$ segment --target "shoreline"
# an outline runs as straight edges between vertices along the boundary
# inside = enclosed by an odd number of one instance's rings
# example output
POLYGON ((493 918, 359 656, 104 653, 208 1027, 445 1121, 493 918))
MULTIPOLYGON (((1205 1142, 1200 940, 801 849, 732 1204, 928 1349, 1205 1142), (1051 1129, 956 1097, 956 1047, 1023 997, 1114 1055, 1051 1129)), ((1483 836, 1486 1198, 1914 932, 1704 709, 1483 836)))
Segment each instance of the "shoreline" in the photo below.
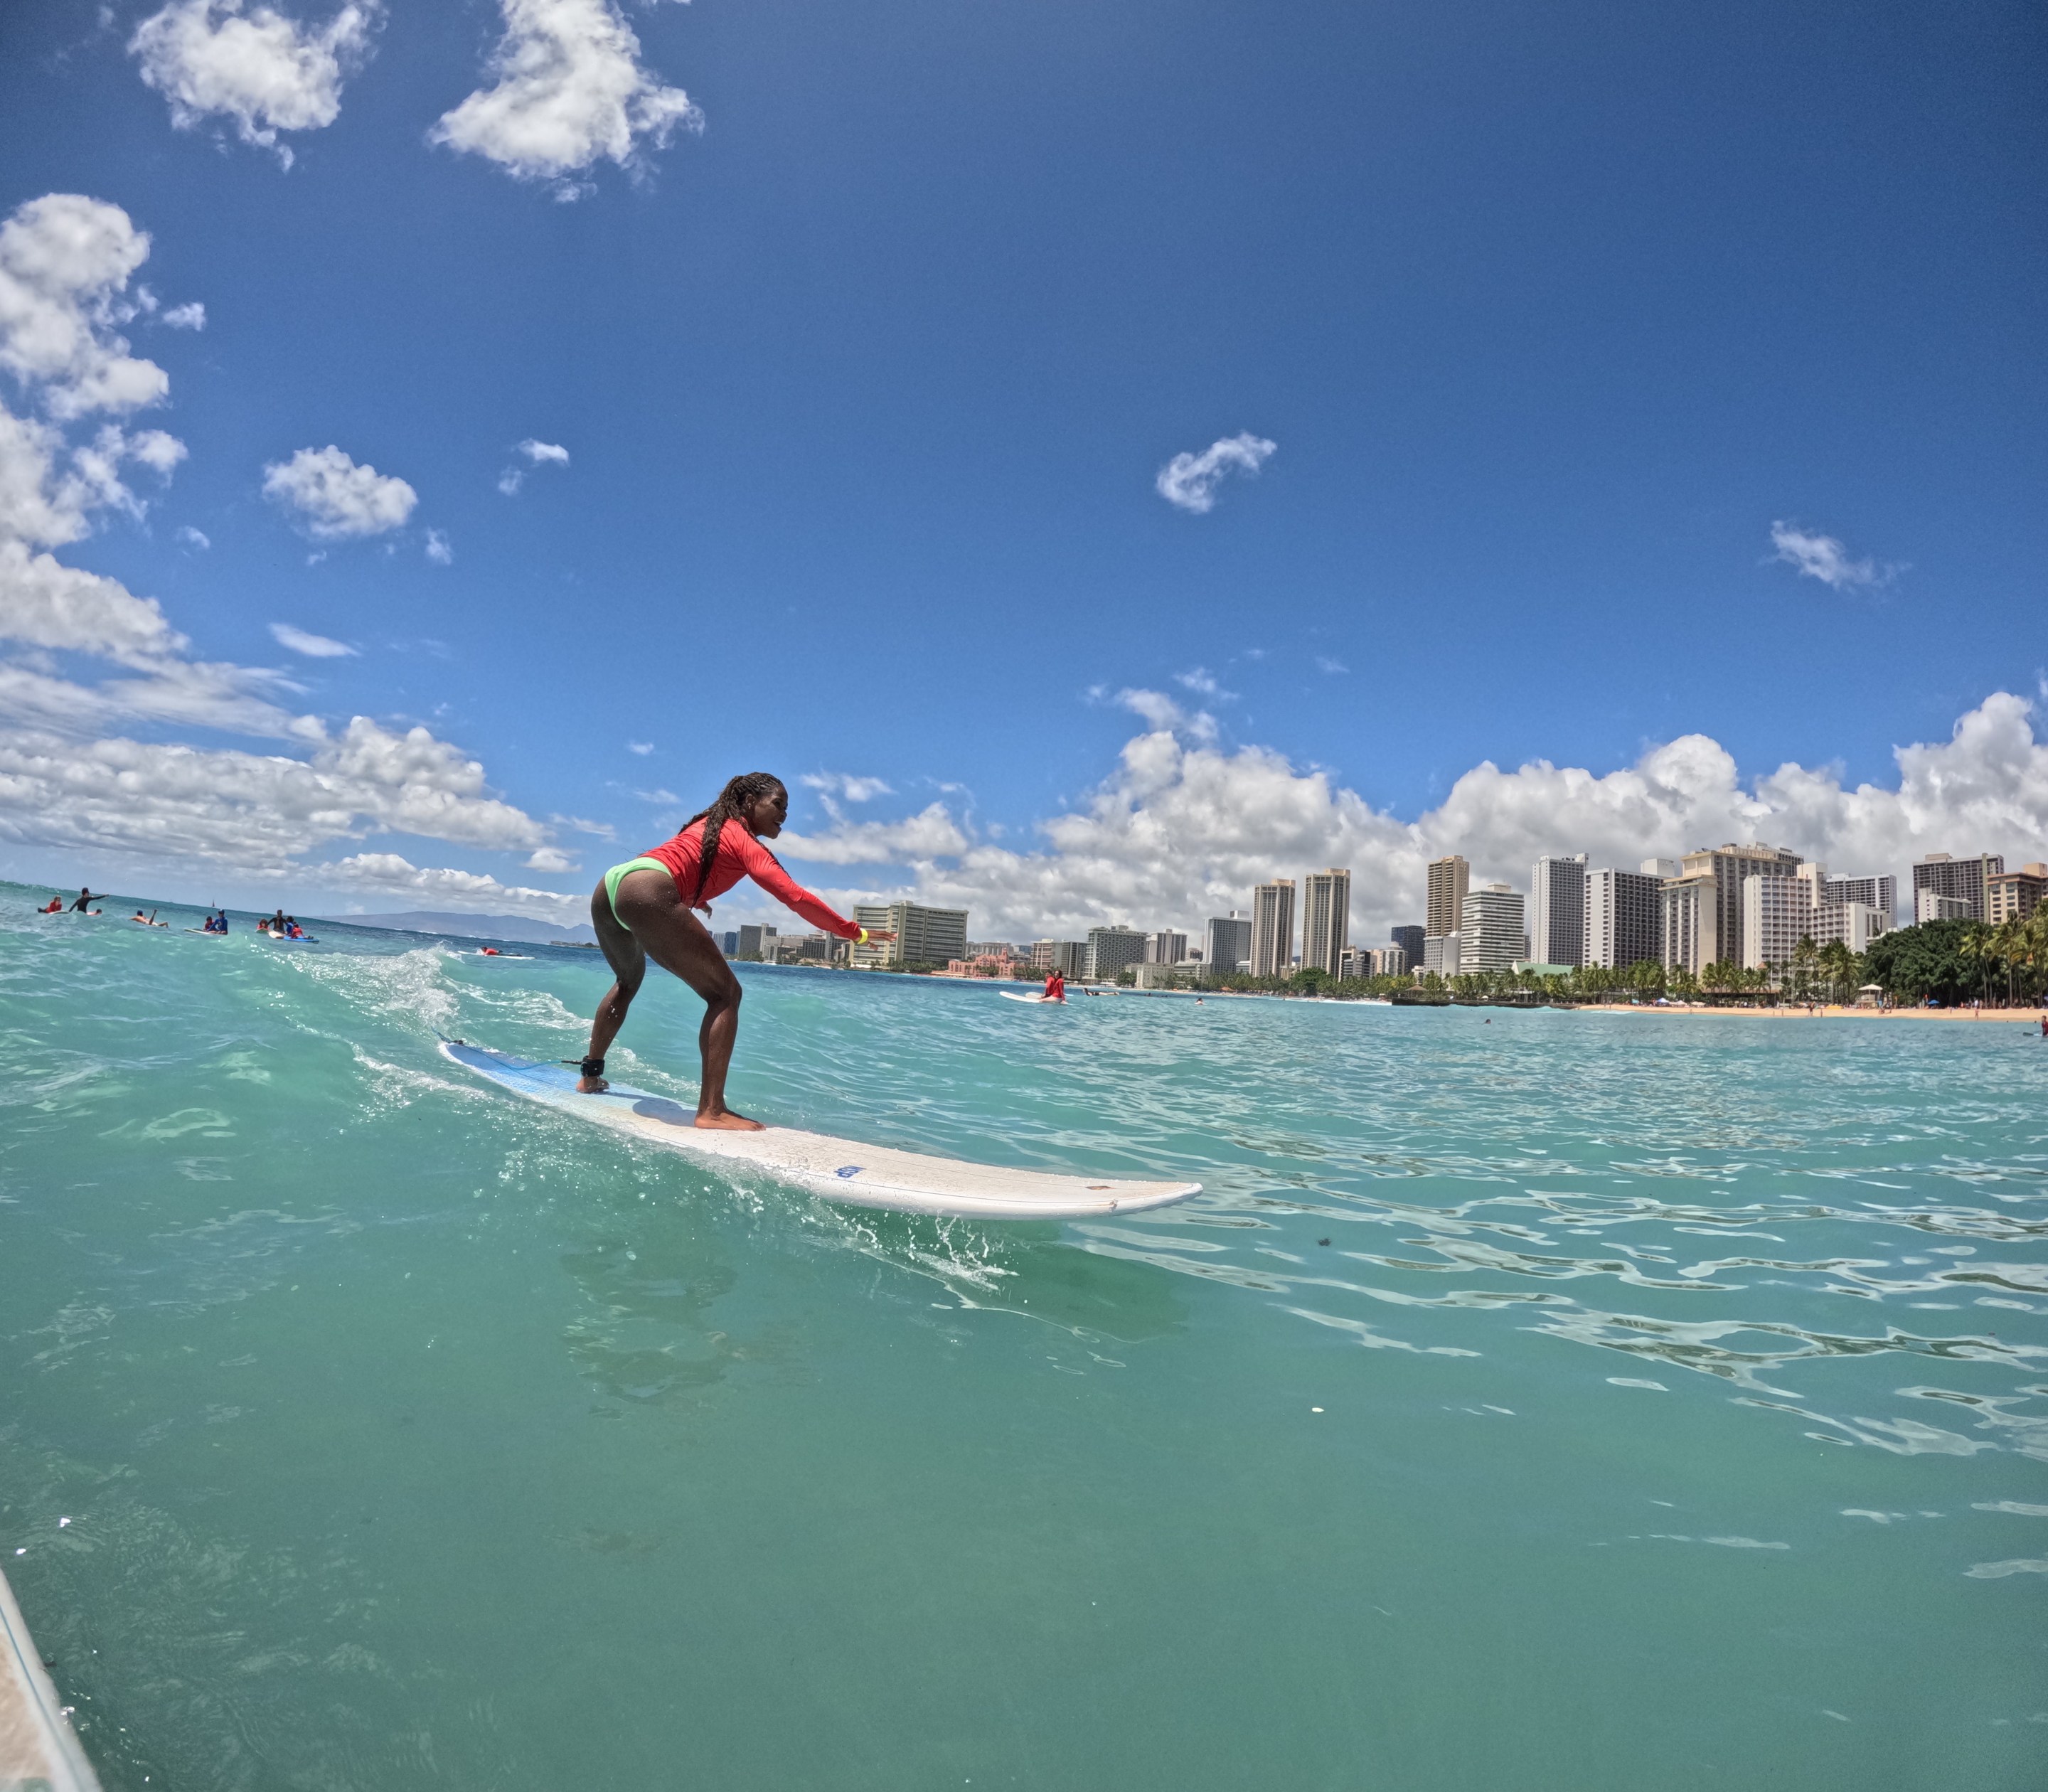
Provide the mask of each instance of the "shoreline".
POLYGON ((1997 1022, 2038 1026, 2048 1017, 2048 1008, 1931 1009, 1916 1007, 1877 1008, 1850 1006, 1756 1007, 1602 1003, 1581 1005, 1581 1011, 1637 1015, 1647 1014, 1775 1019, 1781 1021, 1840 1018, 1872 1020, 1910 1019, 1959 1022, 1997 1022))

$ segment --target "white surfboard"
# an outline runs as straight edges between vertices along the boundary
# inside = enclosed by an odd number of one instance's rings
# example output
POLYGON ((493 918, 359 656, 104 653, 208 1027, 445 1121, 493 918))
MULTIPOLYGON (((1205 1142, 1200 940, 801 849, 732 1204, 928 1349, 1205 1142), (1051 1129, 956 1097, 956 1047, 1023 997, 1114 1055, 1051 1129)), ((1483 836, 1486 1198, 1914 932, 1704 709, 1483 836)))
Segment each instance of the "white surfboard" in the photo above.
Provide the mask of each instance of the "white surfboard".
POLYGON ((925 1214, 999 1219, 1099 1216, 1167 1205, 1200 1193, 1200 1183, 1129 1180, 977 1165, 778 1127, 748 1133, 698 1130, 692 1110, 669 1097, 642 1092, 615 1082, 600 1096, 577 1093, 574 1066, 520 1060, 456 1039, 440 1041, 443 1055, 513 1093, 650 1143, 766 1172, 835 1202, 925 1214))
POLYGON ((1063 1005, 1058 999, 1047 997, 1042 995, 1029 995, 1010 991, 997 991, 1003 999, 1025 1003, 1044 1005, 1063 1005))

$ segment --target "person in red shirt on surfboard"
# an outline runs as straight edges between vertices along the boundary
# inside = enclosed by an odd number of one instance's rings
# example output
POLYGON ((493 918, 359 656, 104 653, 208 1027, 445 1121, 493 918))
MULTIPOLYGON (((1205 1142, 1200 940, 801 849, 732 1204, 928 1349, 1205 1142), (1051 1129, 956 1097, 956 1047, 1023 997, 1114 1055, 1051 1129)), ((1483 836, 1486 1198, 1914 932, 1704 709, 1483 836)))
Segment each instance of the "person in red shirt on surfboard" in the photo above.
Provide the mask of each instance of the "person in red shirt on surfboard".
POLYGON ((1055 968, 1048 976, 1041 999, 1049 1002, 1065 1003, 1065 990, 1063 975, 1055 968))
POLYGON ((816 927, 858 944, 893 941, 894 933, 871 933, 839 915, 815 895, 796 884, 762 841, 778 836, 787 819, 788 795, 782 781, 764 772, 730 779, 715 801, 663 845, 607 871, 592 898, 592 925, 615 979, 597 1009, 576 1089, 588 1094, 605 1090, 604 1057, 641 986, 649 958, 685 982, 707 1004, 700 1036, 702 1072, 695 1126, 708 1129, 762 1131, 761 1123, 729 1110, 724 1101, 725 1082, 735 1038, 742 989, 739 980, 694 910, 710 913, 709 902, 747 877, 816 927))

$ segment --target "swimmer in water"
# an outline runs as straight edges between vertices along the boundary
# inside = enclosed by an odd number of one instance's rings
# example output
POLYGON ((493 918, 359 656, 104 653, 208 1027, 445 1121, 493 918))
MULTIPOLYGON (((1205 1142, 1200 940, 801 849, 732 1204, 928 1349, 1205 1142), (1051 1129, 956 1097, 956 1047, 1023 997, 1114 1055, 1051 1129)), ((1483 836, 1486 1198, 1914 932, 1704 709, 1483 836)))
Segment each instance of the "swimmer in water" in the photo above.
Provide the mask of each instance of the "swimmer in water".
POLYGON ((611 868, 592 893, 592 925, 615 979, 597 1008, 576 1088, 590 1094, 605 1089, 605 1056, 642 983, 650 958, 687 983, 706 1003, 699 1037, 702 1070, 695 1126, 712 1130, 762 1130, 761 1123, 735 1112, 724 1103, 725 1084, 735 1038, 742 991, 739 979, 694 910, 710 913, 709 902, 747 877, 814 926, 855 944, 891 941, 894 933, 867 930, 840 916, 816 896, 795 883, 762 841, 778 836, 788 816, 788 796, 782 780, 756 772, 729 780, 713 804, 691 819, 675 836, 650 852, 611 868))

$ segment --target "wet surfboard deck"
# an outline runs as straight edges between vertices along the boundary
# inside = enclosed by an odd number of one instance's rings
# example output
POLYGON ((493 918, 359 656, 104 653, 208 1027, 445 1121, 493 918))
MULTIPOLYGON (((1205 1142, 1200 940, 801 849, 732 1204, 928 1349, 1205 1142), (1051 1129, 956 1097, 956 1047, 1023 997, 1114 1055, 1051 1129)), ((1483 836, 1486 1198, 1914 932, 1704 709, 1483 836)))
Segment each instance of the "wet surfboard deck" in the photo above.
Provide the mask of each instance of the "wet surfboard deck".
POLYGON ((460 1040, 443 1040, 439 1049, 447 1058, 512 1093, 616 1132, 697 1158, 759 1170, 837 1203, 937 1216, 1010 1219, 1100 1216, 1168 1205, 1200 1192, 1197 1182, 1146 1181, 1056 1173, 972 1163, 774 1126, 752 1133, 696 1129, 693 1110, 672 1099, 614 1082, 601 1096, 577 1093, 574 1066, 522 1060, 460 1040))

